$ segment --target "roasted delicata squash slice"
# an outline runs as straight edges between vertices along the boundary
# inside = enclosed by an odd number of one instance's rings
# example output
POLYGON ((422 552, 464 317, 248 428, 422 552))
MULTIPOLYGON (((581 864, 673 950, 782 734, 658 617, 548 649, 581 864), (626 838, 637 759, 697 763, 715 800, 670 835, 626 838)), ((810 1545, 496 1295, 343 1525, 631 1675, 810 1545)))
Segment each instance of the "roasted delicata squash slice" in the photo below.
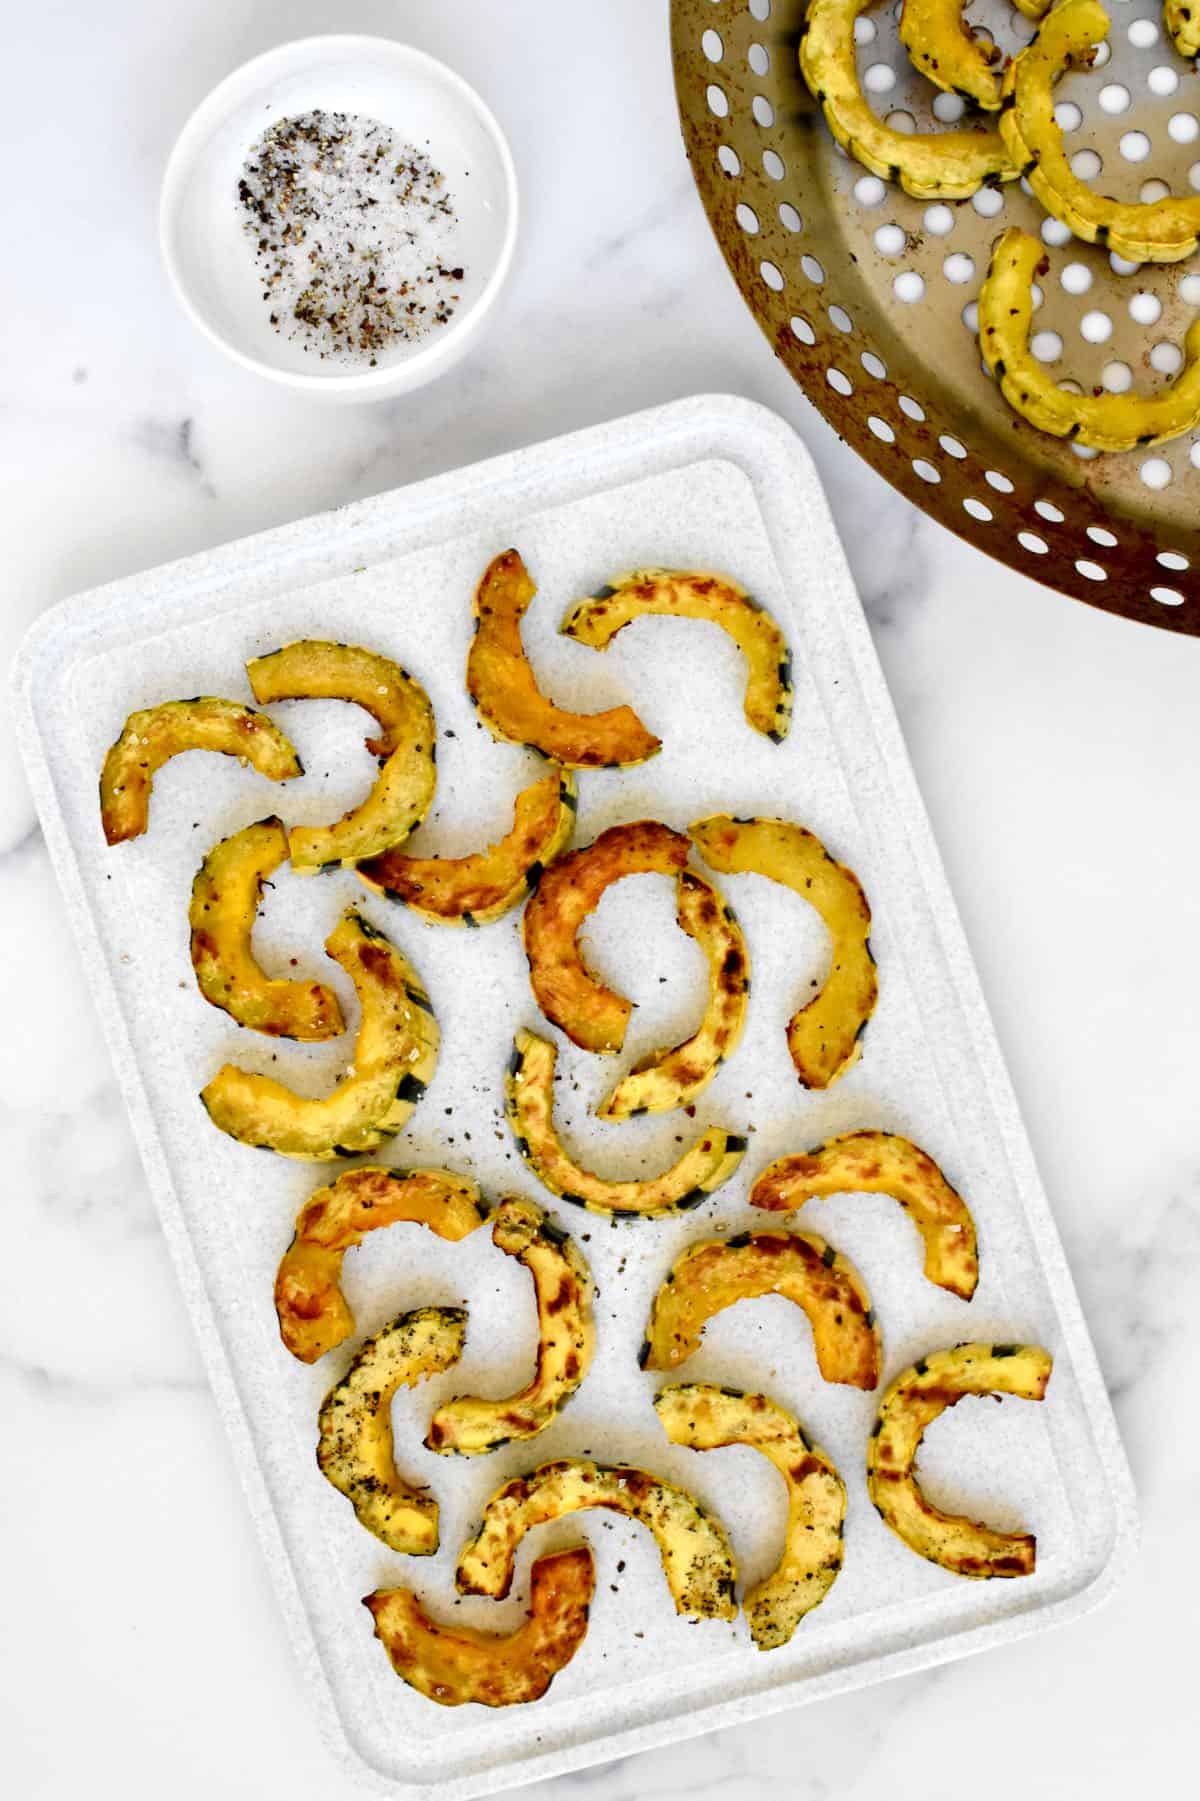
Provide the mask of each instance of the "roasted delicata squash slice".
POLYGON ((1041 241, 1013 227, 998 239, 979 299, 980 343, 984 359, 997 378, 1008 405, 1038 430, 1096 450, 1121 451, 1178 437, 1200 424, 1200 319, 1193 322, 1185 336, 1185 365, 1177 378, 1150 395, 1099 393, 1074 394, 1057 385, 1051 373, 1033 357, 1029 343, 1033 314, 1032 284, 1047 266, 1041 241))
POLYGON ((833 939, 831 971, 816 997, 793 1015, 788 1026, 788 1047, 800 1082, 809 1089, 825 1089, 859 1059, 861 1040, 876 1003, 879 984, 870 944, 871 911, 858 879, 851 869, 833 859, 817 837, 800 825, 777 819, 735 819, 727 815, 716 815, 689 826, 689 833, 706 863, 720 873, 757 873, 792 889, 816 908, 833 939))
POLYGON ((824 1380, 869 1390, 877 1387, 880 1364, 880 1336, 866 1286, 853 1264, 819 1236, 804 1233, 742 1232, 727 1239, 702 1241, 689 1246, 675 1262, 654 1298, 639 1359, 643 1369, 675 1370, 698 1350, 705 1326, 712 1317, 738 1301, 778 1294, 802 1308, 811 1324, 818 1367, 824 1380))
POLYGON ((380 727, 379 735, 367 738, 367 748, 383 761, 379 775, 364 802, 329 827, 293 826, 289 836, 291 862, 300 874, 371 858, 404 841, 425 816, 432 802, 436 783, 436 728, 432 707, 422 687, 393 661, 362 647, 302 639, 249 662, 246 667, 252 690, 261 704, 289 699, 332 698, 356 703, 373 716, 380 727))
POLYGON ((1079 237, 1135 262, 1171 263, 1192 254, 1200 237, 1200 196, 1166 198, 1145 203, 1119 201, 1093 191, 1074 171, 1054 114, 1054 85, 1068 69, 1090 69, 1110 27, 1109 17, 1097 0, 1062 0, 1046 15, 1035 37, 1012 62, 1005 75, 999 127, 1009 153, 1044 208, 1079 237))
POLYGON ((962 1516, 947 1515, 934 1507, 924 1497, 913 1469, 925 1428, 945 1410, 966 1396, 1011 1395, 1039 1402, 1044 1396, 1052 1369, 1051 1355, 1036 1345, 967 1343, 929 1354, 899 1375, 886 1391, 868 1448, 868 1488, 872 1501, 887 1525, 914 1551, 958 1575, 975 1578, 1027 1576, 1034 1573, 1037 1541, 1029 1534, 1000 1532, 962 1516))
POLYGON ((969 198, 985 184, 1016 179, 1019 173, 997 132, 965 130, 904 134, 888 126, 875 114, 859 84, 854 31, 856 17, 868 10, 875 0, 811 0, 801 27, 800 64, 804 78, 836 139, 857 161, 880 177, 897 181, 906 192, 919 199, 969 198))
POLYGON ((771 1211, 791 1213, 813 1198, 855 1193, 881 1193, 891 1196, 904 1208, 921 1234, 925 1251, 924 1273, 929 1281, 968 1301, 974 1293, 979 1277, 976 1231, 970 1210, 930 1156, 906 1138, 886 1132, 868 1130, 842 1135, 803 1153, 785 1156, 772 1163, 756 1181, 749 1196, 751 1205, 771 1211))
POLYGON ((467 661, 466 688, 480 715, 496 739, 528 745, 568 768, 622 767, 644 762, 661 748, 661 741, 647 730, 631 707, 622 706, 595 714, 578 714, 559 708, 542 694, 522 643, 521 619, 537 591, 518 552, 510 548, 495 558, 485 571, 474 598, 476 629, 467 661))
POLYGON ((708 1086, 720 1065, 733 1053, 742 1033, 750 983, 749 960, 744 938, 735 916, 709 882, 687 868, 678 877, 677 919, 681 929, 696 941, 704 953, 709 968, 709 998, 698 1031, 672 1050, 654 1053, 640 1061, 596 1110, 600 1118, 622 1120, 638 1114, 665 1112, 689 1104, 708 1086))
POLYGON ((165 703, 130 714, 119 737, 106 753, 100 780, 101 822, 109 846, 140 836, 148 827, 150 798, 155 773, 174 756, 191 750, 206 750, 235 757, 272 781, 284 781, 303 775, 303 767, 291 743, 270 719, 239 703, 215 697, 199 697, 165 703))
POLYGON ((744 1594, 742 1605, 754 1640, 760 1650, 770 1650, 788 1643, 803 1617, 823 1600, 842 1569, 846 1489, 836 1469, 824 1453, 811 1444, 796 1419, 766 1395, 703 1383, 670 1386, 655 1396, 654 1407, 668 1440, 700 1452, 735 1445, 750 1445, 769 1460, 785 1480, 788 1496, 788 1514, 783 1555, 775 1570, 744 1594))
POLYGON ((600 1466, 588 1460, 573 1459, 550 1463, 505 1484, 487 1503, 479 1530, 460 1552, 455 1580, 460 1592, 503 1598, 511 1586, 516 1551, 525 1534, 537 1526, 582 1510, 604 1508, 642 1522, 656 1538, 669 1588, 679 1613, 695 1617, 730 1619, 736 1615, 734 1558, 723 1526, 684 1491, 633 1466, 600 1466))
POLYGON ((559 855, 573 834, 577 802, 574 778, 570 772, 556 768, 517 795, 512 831, 484 851, 460 858, 418 858, 395 849, 358 866, 357 873, 367 886, 412 909, 433 923, 471 927, 497 920, 535 890, 547 865, 559 855))
POLYGON ((422 1224, 446 1241, 459 1242, 483 1224, 487 1216, 477 1185, 471 1179, 440 1168, 408 1170, 367 1166, 348 1171, 310 1197, 297 1217, 293 1237, 279 1265, 273 1293, 282 1339, 288 1350, 301 1361, 313 1363, 354 1333, 356 1321, 340 1287, 344 1254, 358 1246, 369 1232, 403 1222, 422 1224))
POLYGON ((607 1181, 575 1164, 561 1144, 553 1123, 553 1083, 557 1049, 550 1042, 524 1030, 518 1033, 506 1077, 506 1109, 519 1152, 544 1186, 564 1200, 602 1214, 653 1217, 696 1207, 733 1175, 746 1150, 746 1139, 712 1126, 704 1128, 697 1140, 670 1168, 658 1176, 638 1181, 607 1181))
POLYGON ((361 915, 350 909, 326 942, 326 952, 345 969, 355 986, 362 1009, 352 1066, 326 1098, 303 1097, 279 1081, 225 1064, 200 1095, 213 1123, 239 1141, 301 1160, 325 1161, 372 1151, 404 1125, 434 1076, 439 1046, 439 1032, 428 997, 408 959, 361 915))
POLYGON ((510 1196, 500 1202, 493 1216, 492 1236, 497 1248, 521 1261, 533 1276, 539 1325, 539 1343, 534 1378, 522 1392, 501 1401, 468 1396, 454 1398, 436 1411, 425 1442, 428 1449, 443 1454, 482 1455, 515 1439, 529 1439, 545 1429, 578 1389, 593 1358, 595 1341, 592 1305, 593 1286, 589 1267, 574 1241, 532 1201, 510 1196))
POLYGON ((941 90, 957 94, 988 111, 999 110, 1002 94, 1002 71, 996 67, 1002 54, 994 44, 973 34, 963 14, 963 0, 904 0, 899 20, 899 35, 914 66, 941 90))
POLYGON ((220 842, 205 858, 194 880, 189 914, 191 959, 200 991, 208 1002, 228 1013, 240 1025, 269 1035, 304 1041, 326 1040, 346 1029, 336 994, 325 985, 314 981, 272 978, 265 973, 253 955, 251 939, 265 880, 288 858, 287 833, 280 819, 270 816, 220 842))
POLYGON ((428 1307, 401 1315, 363 1345, 342 1380, 327 1395, 320 1410, 317 1461, 322 1473, 351 1503, 361 1524, 392 1550, 407 1555, 431 1555, 438 1549, 438 1504, 431 1494, 405 1480, 395 1467, 390 1406, 396 1393, 452 1366, 461 1356, 468 1317, 463 1309, 428 1307))
POLYGON ((246 665, 251 687, 260 704, 303 698, 335 699, 357 704, 377 721, 379 733, 366 739, 367 750, 381 762, 407 745, 414 725, 414 691, 425 699, 411 677, 390 659, 363 647, 323 640, 299 640, 253 659, 246 665))
POLYGON ((472 1702, 492 1708, 534 1702, 546 1693, 555 1675, 570 1662, 586 1635, 594 1583, 593 1559, 588 1547, 575 1547, 539 1559, 532 1565, 530 1615, 525 1624, 508 1636, 485 1634, 464 1626, 437 1624, 411 1590, 401 1587, 377 1591, 363 1599, 395 1671, 406 1683, 443 1707, 472 1702))
POLYGON ((533 991, 543 1014, 581 1048, 606 1054, 620 1051, 633 1004, 593 976, 585 964, 578 941, 579 932, 612 883, 635 874, 679 875, 691 854, 688 839, 657 821, 642 820, 616 825, 601 833, 592 844, 569 853, 545 872, 526 909, 522 929, 533 991))
POLYGON ((623 628, 642 616, 655 615, 709 622, 722 628, 742 650, 749 668, 744 703, 745 718, 755 730, 781 743, 790 724, 793 691, 791 654, 776 620, 739 584, 729 578, 709 573, 647 568, 624 575, 581 602, 568 615, 559 629, 580 643, 604 651, 623 628))
POLYGON ((1179 55, 1189 61, 1194 61, 1200 53, 1200 7, 1195 0, 1165 0, 1163 11, 1164 26, 1179 55))

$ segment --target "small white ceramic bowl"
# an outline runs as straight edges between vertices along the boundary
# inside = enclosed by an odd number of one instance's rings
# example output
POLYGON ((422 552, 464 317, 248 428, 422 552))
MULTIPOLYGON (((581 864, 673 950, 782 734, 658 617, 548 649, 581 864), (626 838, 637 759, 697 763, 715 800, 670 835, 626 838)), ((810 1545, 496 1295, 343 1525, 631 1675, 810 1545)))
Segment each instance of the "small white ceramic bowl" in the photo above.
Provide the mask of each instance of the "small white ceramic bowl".
POLYGON ((237 362, 279 383, 320 399, 344 402, 390 397, 423 385, 455 364, 477 337, 500 292, 512 259, 518 223, 518 185, 509 146, 493 115, 473 89, 448 67, 421 51, 391 40, 355 35, 330 35, 286 43, 241 66, 214 89, 189 118, 168 160, 161 191, 160 236, 164 261, 182 304, 198 327, 237 362), (453 252, 466 270, 459 303, 450 321, 416 340, 387 348, 375 367, 331 366, 272 328, 238 200, 238 183, 247 153, 271 122, 315 109, 364 115, 390 125, 400 139, 420 146, 445 175, 458 220, 453 252))

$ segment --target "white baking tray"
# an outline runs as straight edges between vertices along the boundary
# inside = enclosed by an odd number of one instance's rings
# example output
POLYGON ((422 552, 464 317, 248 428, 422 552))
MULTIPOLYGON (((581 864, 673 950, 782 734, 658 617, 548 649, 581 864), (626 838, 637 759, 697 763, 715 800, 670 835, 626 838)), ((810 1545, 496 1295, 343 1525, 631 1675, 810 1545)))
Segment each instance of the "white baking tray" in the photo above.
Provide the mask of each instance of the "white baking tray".
MULTIPOLYGON (((1077 1614, 1109 1592, 1134 1537, 1132 1488, 1107 1398, 846 564, 808 454, 780 419, 741 400, 702 397, 522 451, 74 598, 37 622, 18 660, 19 731, 48 844, 64 888, 139 1143, 294 1642, 325 1730, 367 1780, 407 1796, 474 1796, 727 1724, 997 1644, 1077 1614), (755 981, 744 1043, 687 1121, 682 1115, 602 1126, 587 1111, 637 1054, 691 1030, 704 988, 700 955, 675 927, 670 884, 647 876, 609 891, 588 940, 594 960, 639 1006, 623 1060, 595 1059, 560 1043, 560 1111, 572 1144, 603 1171, 631 1175, 672 1161, 684 1136, 709 1119, 752 1135, 741 1173, 705 1206, 674 1221, 609 1223, 539 1196, 584 1243, 598 1282, 598 1360, 573 1403, 539 1440, 475 1460, 437 1460, 419 1444, 435 1401, 454 1391, 505 1393, 529 1371, 535 1330, 528 1277, 481 1234, 452 1247, 411 1226, 375 1234, 346 1266, 361 1332, 418 1303, 466 1301, 471 1323, 461 1366, 396 1403, 398 1461, 440 1497, 443 1549, 435 1559, 400 1559, 367 1535, 314 1467, 315 1409, 354 1345, 307 1370, 281 1349, 271 1300, 273 1272, 303 1198, 335 1173, 238 1146, 211 1127, 195 1096, 226 1056, 321 1092, 348 1059, 351 1043, 272 1047, 201 1001, 188 964, 187 900, 196 865, 217 838, 276 809, 291 821, 334 818, 371 780, 360 713, 335 701, 275 708, 310 773, 278 788, 222 757, 180 757, 157 776, 148 835, 109 851, 100 834, 95 782, 104 751, 133 707, 200 691, 247 697, 243 660, 302 634, 364 642, 402 661, 428 689, 439 719, 439 800, 416 844, 455 855, 508 829, 512 796, 538 765, 479 728, 462 686, 474 584, 490 556, 515 543, 540 583, 525 637, 549 692, 589 711, 627 698, 665 742, 645 768, 582 776, 577 843, 616 820, 654 815, 679 828, 704 812, 779 813, 805 823, 860 874, 873 908, 881 994, 859 1065, 824 1095, 799 1089, 782 1026, 825 957, 822 929, 795 896, 752 877, 721 879, 749 936, 755 981), (746 1208, 747 1185, 771 1158, 870 1125, 906 1132, 934 1154, 969 1200, 980 1230, 983 1278, 970 1306, 924 1282, 916 1234, 886 1197, 825 1200, 800 1217, 856 1260, 883 1323, 887 1378, 920 1352, 964 1338, 1041 1340, 1056 1356, 1046 1404, 966 1404, 931 1431, 921 1467, 936 1498, 1037 1532, 1038 1572, 1025 1582, 966 1583, 918 1559, 884 1529, 866 1497, 862 1463, 877 1398, 819 1381, 803 1315, 778 1298, 742 1305, 715 1320, 686 1375, 764 1388, 796 1412, 841 1469, 849 1490, 845 1572, 786 1649, 761 1655, 738 1624, 677 1619, 649 1535, 610 1514, 578 1515, 532 1537, 508 1602, 453 1601, 453 1558, 488 1494, 518 1469, 574 1452, 638 1462, 687 1484, 728 1523, 746 1579, 762 1576, 779 1554, 783 1485, 745 1448, 700 1456, 665 1445, 649 1402, 656 1382, 635 1363, 651 1293, 685 1242, 766 1219, 746 1208), (597 1592, 587 1641, 541 1703, 500 1712, 438 1709, 395 1679, 359 1599, 379 1583, 404 1581, 459 1620, 509 1628, 523 1617, 531 1555, 586 1536, 597 1552, 597 1592), (713 566, 735 575, 780 617, 795 649, 795 725, 779 748, 745 728, 740 657, 717 630, 666 621, 640 622, 603 657, 555 636, 567 603, 636 563, 713 566)), ((258 933, 265 962, 316 971, 354 998, 319 948, 345 904, 356 901, 410 953, 433 995, 444 1036, 436 1081, 383 1161, 446 1164, 474 1173, 488 1194, 537 1191, 502 1120, 502 1078, 514 1027, 538 1024, 514 916, 476 933, 434 928, 362 890, 351 873, 305 879, 280 872, 258 933)))

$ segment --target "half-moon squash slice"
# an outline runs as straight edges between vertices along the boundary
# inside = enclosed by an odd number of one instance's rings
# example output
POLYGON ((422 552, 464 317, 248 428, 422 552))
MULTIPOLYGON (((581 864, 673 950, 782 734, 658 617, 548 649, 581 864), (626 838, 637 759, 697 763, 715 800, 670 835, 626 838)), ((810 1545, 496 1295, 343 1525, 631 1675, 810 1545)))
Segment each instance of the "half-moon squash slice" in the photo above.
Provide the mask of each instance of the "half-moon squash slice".
POLYGON ((776 621, 739 583, 718 574, 647 568, 627 574, 576 605, 563 622, 560 631, 582 644, 603 651, 623 628, 640 617, 654 615, 709 622, 722 628, 741 649, 749 666, 744 702, 745 718, 755 730, 781 743, 790 724, 793 689, 790 650, 776 621))
POLYGON ((674 1370, 698 1350, 705 1325, 718 1313, 740 1301, 778 1294, 802 1308, 811 1324, 818 1367, 824 1380, 869 1390, 877 1387, 881 1357, 880 1337, 867 1288, 853 1264, 819 1236, 804 1233, 743 1232, 729 1238, 703 1241, 690 1245, 675 1262, 654 1297, 639 1361, 643 1369, 674 1370))
POLYGON ((283 1344, 299 1360, 312 1364, 355 1332, 355 1318, 340 1286, 344 1253, 358 1246, 369 1232, 401 1222, 423 1224, 445 1241, 458 1242, 477 1229, 487 1218, 477 1185, 469 1178, 438 1168, 408 1170, 367 1166, 348 1171, 310 1197, 297 1217, 292 1241, 283 1255, 276 1275, 274 1298, 283 1344))
POLYGON ((915 68, 942 90, 956 94, 986 110, 995 112, 1001 105, 1002 71, 995 66, 1001 59, 1001 51, 986 38, 976 38, 964 18, 964 0, 903 0, 898 27, 899 35, 915 68))
POLYGON ((689 833, 705 862, 720 873, 757 873, 794 890, 819 912, 832 938, 832 968, 817 996, 794 1014, 788 1025, 788 1047, 800 1082, 809 1089, 825 1089, 844 1074, 860 1056, 862 1038, 876 1003, 879 985, 870 943, 871 912, 860 882, 852 870, 833 859, 818 838, 802 826, 787 821, 765 818, 736 819, 726 815, 716 815, 689 826, 689 833))
POLYGON ((657 1540, 667 1581, 677 1612, 695 1617, 730 1619, 736 1615, 735 1589, 736 1565, 723 1526, 682 1489, 631 1466, 603 1466, 581 1458, 544 1464, 528 1475, 507 1482, 487 1503, 479 1529, 460 1553, 455 1580, 460 1592, 503 1598, 510 1590, 517 1547, 534 1527, 582 1510, 602 1507, 642 1522, 657 1540))
POLYGON ((537 591, 518 552, 512 548, 497 556, 483 574, 474 601, 476 628, 467 663, 466 688, 480 715, 496 739, 528 745, 564 766, 575 768, 621 767, 644 762, 661 748, 661 741, 647 730, 631 707, 622 706, 588 716, 561 709, 542 694, 522 643, 521 619, 537 591))
POLYGON ((327 1394, 319 1413, 318 1465, 330 1483, 349 1499, 361 1524, 392 1550, 406 1555, 430 1555, 438 1549, 438 1505, 429 1491, 409 1483, 395 1467, 390 1406, 396 1393, 452 1366, 461 1356, 468 1318, 464 1309, 425 1307, 399 1316, 363 1345, 342 1380, 327 1394))
POLYGON ((205 750, 233 756, 272 781, 285 781, 303 775, 303 767, 290 742, 270 719, 239 703, 215 697, 199 697, 165 703, 130 714, 119 737, 106 753, 100 780, 101 821, 109 846, 137 837, 147 830, 154 774, 170 759, 189 750, 205 750))
POLYGON ((468 1627, 436 1623, 411 1589, 400 1587, 376 1591, 363 1599, 394 1669, 406 1683, 443 1707, 472 1702, 492 1708, 534 1702, 546 1693, 555 1675, 570 1662, 586 1635, 594 1583, 593 1559, 588 1547, 575 1547, 540 1558, 532 1565, 530 1613, 526 1623, 509 1635, 484 1634, 468 1627))
POLYGON ((669 1441, 701 1452, 738 1444, 753 1447, 773 1464, 787 1483, 788 1515, 782 1559, 773 1571, 745 1593, 742 1603, 753 1639, 760 1650, 770 1650, 788 1643, 803 1617, 823 1600, 842 1569, 846 1488, 826 1454, 811 1444, 795 1418, 766 1395, 703 1383, 670 1386, 657 1394, 653 1405, 669 1441))
POLYGON ((225 1064, 199 1096, 215 1125, 239 1141, 301 1160, 323 1161, 372 1151, 404 1125, 434 1076, 440 1036, 428 999, 409 960, 361 915, 350 909, 326 942, 326 952, 346 970, 359 995, 361 1018, 351 1069, 325 1098, 305 1098, 275 1079, 225 1064))
POLYGON ((535 1376, 523 1391, 506 1399, 492 1400, 474 1396, 456 1397, 437 1409, 424 1443, 439 1454, 482 1455, 515 1440, 533 1437, 547 1427, 581 1384, 594 1355, 595 1333, 592 1312, 593 1285, 589 1267, 572 1238, 532 1202, 519 1196, 502 1199, 492 1218, 492 1238, 498 1248, 523 1262, 533 1278, 539 1325, 539 1340, 535 1376))
POLYGON ((252 689, 261 704, 301 698, 330 698, 357 704, 378 722, 379 736, 367 736, 366 747, 371 754, 382 761, 406 744, 412 730, 415 682, 393 660, 366 648, 338 642, 301 639, 251 660, 246 666, 252 689))
POLYGON ((321 1041, 337 1035, 346 1029, 337 996, 328 986, 314 981, 272 978, 265 973, 254 957, 251 941, 264 881, 288 858, 287 832, 279 818, 270 816, 218 843, 202 863, 194 880, 189 914, 191 959, 200 991, 209 1003, 227 1012, 239 1025, 269 1035, 304 1041, 321 1041))
POLYGON ((553 1084, 556 1056, 555 1045, 524 1029, 518 1033, 506 1076, 506 1109, 519 1152, 545 1187, 564 1200, 601 1214, 652 1218, 698 1206, 733 1174, 745 1152, 747 1140, 710 1125, 676 1163, 660 1175, 638 1181, 607 1181, 574 1163, 563 1146, 553 1124, 553 1084))
POLYGON ((968 1343, 928 1354, 900 1374, 886 1391, 868 1447, 867 1475, 870 1497, 885 1522, 914 1552, 956 1574, 972 1578, 1017 1577, 1034 1573, 1037 1541, 1031 1534, 1000 1532, 964 1517, 944 1514, 924 1498, 913 1467, 926 1426, 965 1396, 1012 1395, 1039 1402, 1044 1396, 1052 1369, 1051 1355, 1036 1345, 968 1343))
POLYGON ((1193 322, 1184 338, 1185 364, 1177 378, 1150 395, 1101 393, 1074 394, 1058 386, 1046 368, 1033 357, 1029 343, 1033 314, 1032 286, 1035 276, 1043 272, 1045 252, 1040 241, 1017 228, 1010 228, 997 240, 979 300, 980 348, 1010 407, 1039 431, 1097 450, 1120 451, 1173 439, 1200 425, 1200 319, 1193 322))
POLYGON ((999 128, 1009 153, 1044 208, 1079 237, 1135 262, 1169 263, 1191 255, 1200 237, 1200 196, 1181 198, 1169 195, 1153 202, 1123 202, 1094 191, 1074 171, 1055 114, 1054 85, 1067 70, 1091 68, 1111 23, 1099 0, 1063 0, 1045 16, 1034 39, 1021 51, 1006 71, 999 128))
POLYGON ((684 868, 691 850, 687 838, 655 820, 641 820, 609 827, 592 844, 563 856, 543 876, 525 911, 522 929, 533 991, 543 1014, 581 1048, 606 1054, 620 1051, 633 1004, 593 976, 584 962, 578 940, 579 932, 612 883, 637 874, 678 875, 684 868))
POLYGON ((384 762, 369 795, 360 805, 329 827, 293 826, 289 836, 291 862, 299 873, 308 873, 373 857, 405 840, 425 816, 432 802, 436 783, 436 728, 432 707, 421 685, 393 661, 361 647, 316 640, 299 640, 246 664, 251 687, 260 704, 288 699, 335 698, 359 704, 379 722, 380 734, 367 739, 367 748, 384 762))
POLYGON ((597 1108, 599 1118, 621 1120, 640 1114, 665 1112, 688 1105, 708 1086, 721 1064, 733 1054, 742 1033, 750 983, 749 960, 744 937, 733 913, 709 882, 688 868, 677 877, 677 918, 680 928, 700 945, 709 968, 709 997, 700 1026, 692 1036, 671 1050, 655 1052, 642 1059, 597 1108))
POLYGON ((572 772, 555 768, 516 796, 513 830, 484 851, 459 858, 419 858, 394 849, 357 866, 357 874, 368 887, 412 909, 433 923, 471 927, 496 920, 535 891, 546 867, 558 856, 573 834, 577 801, 572 772))
POLYGON ((897 181, 906 192, 918 199, 969 198, 985 184, 1017 179, 1018 173, 997 131, 952 130, 939 133, 902 133, 885 124, 874 111, 859 84, 854 21, 874 4, 875 0, 811 0, 801 25, 800 69, 835 138, 857 161, 880 177, 897 181))
POLYGON ((867 1130, 839 1136, 807 1152, 782 1157, 770 1165, 756 1181, 749 1196, 751 1205, 775 1212, 792 1213, 812 1198, 851 1193, 881 1193, 891 1196, 905 1209, 920 1233, 925 1247, 924 1273, 929 1281, 969 1301, 977 1286, 979 1273, 975 1226, 970 1210, 930 1156, 906 1138, 886 1132, 867 1130))

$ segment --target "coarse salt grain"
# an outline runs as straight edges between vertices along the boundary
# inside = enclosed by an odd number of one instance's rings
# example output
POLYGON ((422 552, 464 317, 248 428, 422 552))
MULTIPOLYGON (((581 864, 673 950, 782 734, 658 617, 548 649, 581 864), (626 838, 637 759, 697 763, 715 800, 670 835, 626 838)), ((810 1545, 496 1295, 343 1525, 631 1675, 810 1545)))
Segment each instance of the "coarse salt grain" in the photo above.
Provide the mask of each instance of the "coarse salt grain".
POLYGON ((275 121, 249 152, 237 187, 246 232, 255 242, 255 262, 274 329, 320 359, 373 366, 388 347, 415 340, 450 320, 460 300, 465 272, 454 253, 457 219, 444 176, 424 152, 398 138, 388 126, 365 116, 317 111, 275 121))

